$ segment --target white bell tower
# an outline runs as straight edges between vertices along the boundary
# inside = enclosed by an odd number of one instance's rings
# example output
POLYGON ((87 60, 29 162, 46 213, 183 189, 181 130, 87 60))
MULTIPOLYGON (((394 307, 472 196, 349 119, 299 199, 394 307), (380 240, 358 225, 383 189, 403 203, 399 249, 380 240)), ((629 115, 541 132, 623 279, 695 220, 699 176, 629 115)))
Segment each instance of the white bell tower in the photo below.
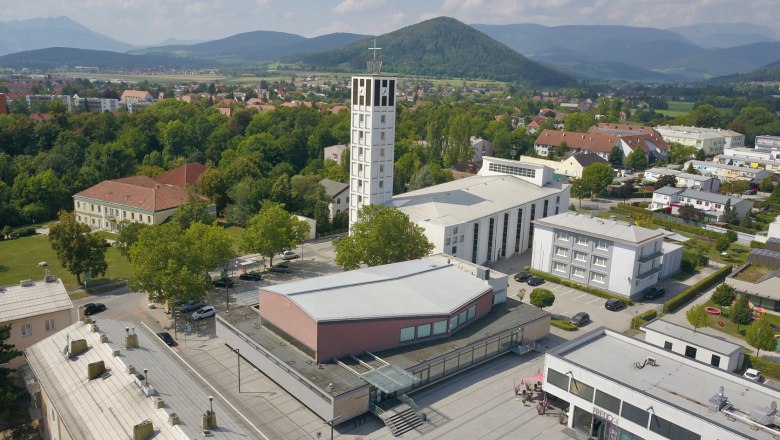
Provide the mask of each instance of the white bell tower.
POLYGON ((372 48, 374 55, 373 60, 368 61, 368 75, 352 76, 351 99, 350 169, 350 196, 349 223, 350 227, 356 222, 358 210, 364 205, 377 204, 390 204, 392 200, 393 186, 396 78, 380 75, 382 61, 377 59, 376 39, 372 48))

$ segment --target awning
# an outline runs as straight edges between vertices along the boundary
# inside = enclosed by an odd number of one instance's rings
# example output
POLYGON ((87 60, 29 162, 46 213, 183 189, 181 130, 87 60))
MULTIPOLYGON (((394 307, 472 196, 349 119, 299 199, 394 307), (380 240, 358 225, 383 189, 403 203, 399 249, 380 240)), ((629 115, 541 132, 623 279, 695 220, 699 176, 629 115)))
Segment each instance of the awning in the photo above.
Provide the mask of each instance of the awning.
POLYGON ((360 377, 383 392, 389 394, 400 390, 409 388, 419 379, 408 371, 394 365, 384 365, 380 367, 361 374, 360 377))

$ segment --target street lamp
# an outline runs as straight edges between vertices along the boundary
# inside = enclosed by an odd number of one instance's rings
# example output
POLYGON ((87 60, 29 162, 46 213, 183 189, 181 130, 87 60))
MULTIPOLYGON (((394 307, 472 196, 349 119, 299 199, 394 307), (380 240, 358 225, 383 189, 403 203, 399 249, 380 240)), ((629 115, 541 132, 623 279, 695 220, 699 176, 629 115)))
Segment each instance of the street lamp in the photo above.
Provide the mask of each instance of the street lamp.
POLYGON ((213 396, 209 396, 208 398, 210 403, 210 413, 213 413, 213 396))
POLYGON ((238 381, 238 393, 241 393, 241 386, 240 378, 241 380, 240 360, 240 355, 238 347, 237 349, 236 347, 235 351, 237 355, 237 361, 238 381))
POLYGON ((225 278, 224 280, 225 284, 226 308, 226 312, 229 312, 229 287, 228 266, 228 260, 226 260, 225 267, 225 278))

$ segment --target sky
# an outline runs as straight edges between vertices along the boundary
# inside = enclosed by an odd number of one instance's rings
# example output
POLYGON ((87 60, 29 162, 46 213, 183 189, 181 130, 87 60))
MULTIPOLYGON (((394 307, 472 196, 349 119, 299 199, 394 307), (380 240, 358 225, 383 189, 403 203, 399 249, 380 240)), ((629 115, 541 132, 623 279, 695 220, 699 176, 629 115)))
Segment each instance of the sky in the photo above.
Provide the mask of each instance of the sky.
POLYGON ((2 21, 43 17, 67 16, 93 30, 127 43, 139 45, 157 43, 172 37, 182 40, 212 40, 244 32, 259 30, 283 31, 310 37, 336 32, 378 35, 434 17, 449 16, 468 24, 496 24, 533 23, 545 25, 589 24, 641 26, 663 28, 700 23, 729 23, 738 22, 769 26, 779 33, 780 1, 775 0, 460 0, 1 0, 2 21))

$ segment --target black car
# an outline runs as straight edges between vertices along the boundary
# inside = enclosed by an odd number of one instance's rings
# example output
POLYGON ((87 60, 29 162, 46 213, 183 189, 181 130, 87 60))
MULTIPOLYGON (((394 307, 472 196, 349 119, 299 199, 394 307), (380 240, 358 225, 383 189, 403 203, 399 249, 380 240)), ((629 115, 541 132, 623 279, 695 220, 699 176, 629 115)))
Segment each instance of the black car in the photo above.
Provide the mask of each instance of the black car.
POLYGON ((645 293, 644 298, 646 300, 652 300, 663 297, 665 294, 665 290, 666 289, 653 287, 645 293))
POLYGON ((527 281, 528 285, 533 286, 538 286, 544 284, 545 281, 541 278, 536 276, 530 276, 527 281))
POLYGON ((261 274, 254 272, 247 272, 249 273, 244 273, 239 276, 240 281, 241 280, 252 281, 259 281, 263 280, 261 274))
POLYGON ((579 327, 584 325, 590 321, 589 314, 585 312, 579 312, 572 316, 570 322, 573 324, 579 327))
POLYGON ((755 195, 757 194, 757 190, 756 188, 752 188, 745 191, 746 196, 747 195, 755 195))
POLYGON ((270 267, 269 271, 273 272, 284 273, 291 273, 291 269, 288 263, 281 263, 270 267))
POLYGON ((234 281, 230 279, 224 278, 218 280, 212 281, 212 285, 216 287, 225 287, 230 288, 234 286, 234 281))
POLYGON ((608 310, 612 311, 616 311, 624 309, 628 305, 623 301, 619 299, 612 298, 614 299, 609 299, 605 304, 605 308, 608 310))
POLYGON ((84 305, 84 315, 88 316, 106 310, 106 306, 104 304, 100 303, 88 303, 84 305))
POLYGON ((180 313, 181 312, 190 312, 198 309, 204 306, 206 306, 205 305, 204 301, 200 300, 189 300, 181 305, 179 308, 180 313))
POLYGON ((160 332, 162 333, 157 333, 161 340, 171 347, 176 346, 177 344, 171 335, 167 332, 160 332))
POLYGON ((525 282, 532 276, 529 272, 521 271, 514 275, 514 280, 520 282, 525 282))

